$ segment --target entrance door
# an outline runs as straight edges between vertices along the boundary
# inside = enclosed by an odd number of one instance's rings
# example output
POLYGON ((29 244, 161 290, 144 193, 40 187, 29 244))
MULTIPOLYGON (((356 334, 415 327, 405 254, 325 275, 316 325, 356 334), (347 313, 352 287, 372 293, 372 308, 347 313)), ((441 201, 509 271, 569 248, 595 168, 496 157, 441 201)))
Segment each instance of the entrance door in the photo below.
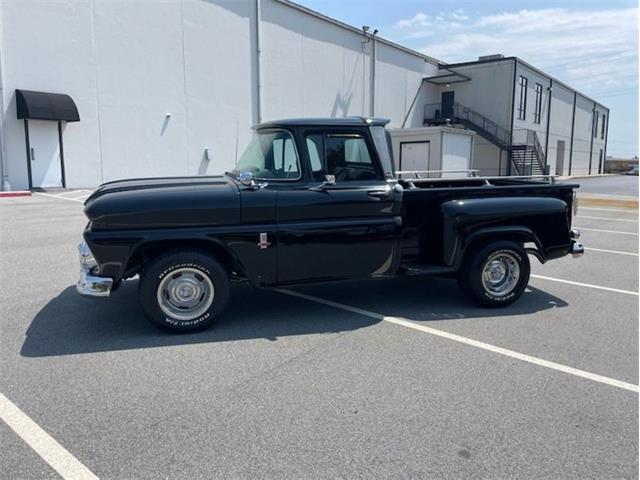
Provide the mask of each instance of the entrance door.
POLYGON ((455 91, 449 91, 447 92, 441 92, 441 106, 442 112, 441 114, 444 119, 449 118, 453 116, 454 110, 454 97, 455 91))
POLYGON ((58 126, 57 122, 38 120, 28 120, 29 144, 29 157, 33 188, 44 187, 62 187, 62 171, 59 141, 58 126))
POLYGON ((414 142, 400 142, 400 155, 399 162, 401 171, 425 171, 430 169, 430 141, 419 141, 414 142))
POLYGON ((556 159, 556 175, 563 175, 564 165, 565 145, 565 141, 561 140, 557 140, 556 159))

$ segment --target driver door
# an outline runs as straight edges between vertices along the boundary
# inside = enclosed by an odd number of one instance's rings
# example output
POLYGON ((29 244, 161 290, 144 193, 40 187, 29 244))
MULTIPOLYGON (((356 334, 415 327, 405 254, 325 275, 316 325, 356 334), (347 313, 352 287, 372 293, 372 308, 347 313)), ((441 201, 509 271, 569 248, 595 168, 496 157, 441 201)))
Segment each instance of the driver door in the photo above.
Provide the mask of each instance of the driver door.
POLYGON ((298 133, 298 144, 304 146, 302 156, 307 164, 305 182, 295 188, 278 191, 276 202, 278 253, 278 280, 281 284, 389 274, 396 269, 399 258, 399 244, 401 193, 391 188, 386 181, 366 128, 345 128, 334 131, 322 131, 304 130, 298 133), (335 184, 322 186, 327 175, 335 176, 335 184))

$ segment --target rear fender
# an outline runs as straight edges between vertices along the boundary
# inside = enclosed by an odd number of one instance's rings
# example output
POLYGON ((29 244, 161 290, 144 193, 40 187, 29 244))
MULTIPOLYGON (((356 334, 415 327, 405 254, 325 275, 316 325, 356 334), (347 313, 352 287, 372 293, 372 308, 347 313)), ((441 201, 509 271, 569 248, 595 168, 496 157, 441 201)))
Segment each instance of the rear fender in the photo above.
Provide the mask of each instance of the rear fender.
POLYGON ((482 241, 511 239, 520 243, 532 242, 536 246, 535 250, 528 250, 542 262, 567 254, 570 247, 568 206, 565 201, 551 197, 489 197, 483 198, 453 200, 444 202, 441 207, 443 218, 443 260, 445 265, 458 269, 468 248, 475 242, 482 241))

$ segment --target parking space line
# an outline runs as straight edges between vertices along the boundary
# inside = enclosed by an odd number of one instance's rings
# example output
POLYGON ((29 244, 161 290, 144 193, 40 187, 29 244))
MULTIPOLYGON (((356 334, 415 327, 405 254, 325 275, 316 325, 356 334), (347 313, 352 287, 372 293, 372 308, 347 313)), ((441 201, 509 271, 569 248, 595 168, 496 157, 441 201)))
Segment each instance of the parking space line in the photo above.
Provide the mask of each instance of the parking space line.
POLYGON ((611 208, 612 209, 607 208, 591 207, 579 206, 579 211, 585 210, 602 211, 610 212, 627 213, 638 215, 638 210, 629 208, 625 209, 619 208, 621 209, 611 208))
POLYGON ((97 479, 99 478, 77 459, 5 396, 0 392, 0 418, 48 464, 65 479, 97 479))
POLYGON ((538 275, 531 274, 530 277, 534 278, 557 282, 562 283, 590 288, 608 291, 636 296, 640 296, 639 292, 625 290, 608 287, 597 285, 589 284, 562 279, 538 275))
POLYGON ((81 200, 73 198, 62 197, 58 195, 54 195, 41 192, 32 192, 36 195, 39 195, 47 197, 59 199, 69 201, 78 202, 83 203, 83 200, 81 200))
POLYGON ((90 191, 85 189, 81 189, 79 190, 75 190, 64 192, 57 194, 57 196, 62 197, 69 195, 78 194, 76 193, 90 192, 90 191))
POLYGON ((640 390, 640 386, 611 378, 531 356, 466 337, 430 327, 418 324, 400 317, 389 316, 340 303, 286 289, 277 289, 278 292, 354 313, 419 331, 481 349, 540 366, 607 385, 638 393, 640 390))
POLYGON ((638 257, 640 255, 638 253, 628 252, 619 251, 589 247, 583 247, 588 251, 592 251, 608 253, 625 255, 634 256, 638 257))
POLYGON ((612 230, 608 230, 589 228, 577 226, 574 227, 582 231, 590 231, 603 233, 607 233, 618 234, 627 235, 638 236, 638 233, 631 232, 627 232, 612 230))
POLYGON ((614 221, 629 222, 638 223, 638 220, 633 219, 611 218, 606 217, 590 216, 577 215, 576 218, 590 219, 597 220, 614 221))

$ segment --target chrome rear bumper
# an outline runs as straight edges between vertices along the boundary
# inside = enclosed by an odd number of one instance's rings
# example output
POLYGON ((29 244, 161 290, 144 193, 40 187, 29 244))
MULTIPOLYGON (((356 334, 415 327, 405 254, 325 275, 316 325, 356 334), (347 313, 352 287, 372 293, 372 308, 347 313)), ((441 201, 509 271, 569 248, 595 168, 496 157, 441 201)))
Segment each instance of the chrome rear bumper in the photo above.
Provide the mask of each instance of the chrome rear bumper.
POLYGON ((76 289, 78 293, 85 296, 98 297, 109 297, 113 283, 113 279, 94 275, 95 268, 97 264, 85 242, 83 242, 78 245, 80 263, 81 267, 78 281, 76 285, 76 289))
POLYGON ((572 240, 571 247, 571 253, 574 258, 576 258, 581 257, 584 253, 584 248, 581 242, 580 242, 576 240, 572 240))

